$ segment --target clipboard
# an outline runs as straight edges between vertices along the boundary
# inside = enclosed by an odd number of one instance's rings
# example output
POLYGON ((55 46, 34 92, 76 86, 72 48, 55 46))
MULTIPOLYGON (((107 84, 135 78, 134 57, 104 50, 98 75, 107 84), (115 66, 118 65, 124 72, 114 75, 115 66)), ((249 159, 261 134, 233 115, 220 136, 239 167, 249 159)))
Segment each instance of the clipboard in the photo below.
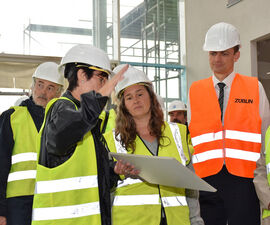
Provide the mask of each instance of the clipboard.
POLYGON ((174 158, 170 157, 148 156, 142 155, 138 155, 122 153, 116 153, 110 152, 109 154, 117 160, 121 160, 125 162, 129 162, 130 164, 134 165, 136 169, 140 170, 139 176, 145 181, 153 184, 157 184, 182 188, 212 192, 216 192, 216 189, 206 182, 200 178, 193 172, 191 170, 184 166, 174 158))

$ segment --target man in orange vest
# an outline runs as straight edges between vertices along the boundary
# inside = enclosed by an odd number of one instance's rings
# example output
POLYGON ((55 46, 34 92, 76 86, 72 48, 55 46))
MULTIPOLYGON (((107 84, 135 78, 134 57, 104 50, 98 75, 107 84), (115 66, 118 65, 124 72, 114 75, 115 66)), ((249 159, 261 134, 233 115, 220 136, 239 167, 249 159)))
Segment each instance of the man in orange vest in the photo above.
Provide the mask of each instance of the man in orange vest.
POLYGON ((196 173, 207 182, 217 189, 216 193, 201 192, 200 197, 201 213, 206 225, 260 225, 260 212, 259 201, 256 194, 253 182, 253 173, 256 166, 256 162, 260 156, 261 144, 264 139, 260 134, 264 135, 270 119, 269 103, 264 90, 257 78, 253 77, 244 76, 234 72, 234 63, 240 58, 240 39, 239 34, 236 28, 230 24, 224 23, 219 23, 212 26, 207 32, 203 49, 209 52, 209 62, 213 75, 208 78, 194 82, 191 86, 189 92, 188 115, 189 129, 194 149, 193 162, 196 173))

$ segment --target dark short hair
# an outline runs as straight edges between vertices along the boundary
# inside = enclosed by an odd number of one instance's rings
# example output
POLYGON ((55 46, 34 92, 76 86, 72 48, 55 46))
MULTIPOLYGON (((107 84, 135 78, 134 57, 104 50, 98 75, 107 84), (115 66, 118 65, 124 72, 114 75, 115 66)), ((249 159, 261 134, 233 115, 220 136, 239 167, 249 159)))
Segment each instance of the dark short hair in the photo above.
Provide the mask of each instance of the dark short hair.
POLYGON ((94 70, 88 68, 90 65, 82 63, 69 63, 65 65, 64 76, 68 80, 69 84, 67 90, 72 91, 78 86, 78 80, 77 73, 79 69, 81 69, 85 72, 87 76, 87 80, 91 79, 92 75, 93 77, 93 72, 94 70), (76 67, 79 65, 84 65, 87 67, 76 67))
POLYGON ((240 48, 240 45, 237 45, 233 47, 234 51, 234 54, 238 52, 240 48))

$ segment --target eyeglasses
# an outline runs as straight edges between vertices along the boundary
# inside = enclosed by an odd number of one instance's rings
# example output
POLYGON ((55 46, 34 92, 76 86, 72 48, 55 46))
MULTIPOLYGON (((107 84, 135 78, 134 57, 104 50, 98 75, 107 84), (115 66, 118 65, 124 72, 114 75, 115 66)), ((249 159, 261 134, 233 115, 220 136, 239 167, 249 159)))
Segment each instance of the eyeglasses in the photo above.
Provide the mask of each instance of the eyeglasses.
POLYGON ((89 69, 100 71, 106 73, 107 77, 108 78, 110 74, 110 72, 106 70, 102 69, 98 67, 93 66, 81 65, 77 65, 76 67, 80 68, 81 67, 85 67, 89 69))
POLYGON ((98 77, 101 84, 103 84, 107 81, 107 77, 105 77, 99 74, 94 74, 94 76, 98 77))

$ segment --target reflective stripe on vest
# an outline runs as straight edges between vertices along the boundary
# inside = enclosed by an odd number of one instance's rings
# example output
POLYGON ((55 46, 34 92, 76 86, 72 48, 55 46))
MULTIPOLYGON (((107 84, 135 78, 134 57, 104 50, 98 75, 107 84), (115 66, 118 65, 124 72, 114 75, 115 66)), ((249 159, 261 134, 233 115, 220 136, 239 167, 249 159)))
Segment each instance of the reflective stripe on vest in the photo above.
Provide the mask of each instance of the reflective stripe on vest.
POLYGON ((93 202, 84 204, 68 206, 55 207, 41 208, 37 208, 33 211, 32 218, 33 221, 54 220, 61 219, 74 218, 99 214, 100 212, 99 202, 93 202))
POLYGON ((123 187, 125 186, 134 184, 143 182, 142 180, 138 179, 127 178, 124 180, 119 180, 117 186, 118 188, 123 187))
POLYGON ((159 200, 159 196, 158 194, 155 194, 151 195, 116 195, 114 198, 113 206, 123 206, 140 205, 155 205, 160 204, 159 200))
MULTIPOLYGON (((160 199, 158 194, 155 194, 151 195, 125 195, 115 196, 114 201, 114 206, 120 206, 149 205, 159 205, 161 204, 159 200, 160 199)), ((187 204, 186 197, 182 196, 171 196, 169 197, 162 197, 162 202, 164 207, 186 206, 187 206, 187 204)))
POLYGON ((192 143, 194 147, 193 161, 196 174, 201 177, 205 177, 217 174, 225 164, 229 173, 238 176, 248 178, 253 178, 256 166, 256 162, 259 157, 261 145, 261 120, 259 110, 259 87, 257 78, 236 74, 232 84, 227 107, 224 116, 224 126, 220 118, 221 113, 216 92, 213 83, 212 77, 194 82, 191 87, 189 95, 190 99, 191 119, 189 127, 192 143), (240 99, 248 99, 248 101, 236 101, 240 99))
POLYGON ((182 196, 172 196, 168 197, 162 197, 162 202, 164 207, 170 207, 183 206, 187 206, 187 204, 186 197, 182 196))
MULTIPOLYGON (((225 148, 225 154, 227 158, 241 159, 244 160, 255 162, 259 159, 260 155, 260 153, 244 151, 242 150, 225 148)), ((219 158, 223 158, 223 151, 222 149, 219 149, 215 150, 210 150, 206 152, 195 154, 192 156, 193 164, 203 162, 212 159, 219 158)))
POLYGON ((225 149, 226 155, 227 158, 232 158, 245 160, 255 162, 259 159, 260 155, 260 153, 256 152, 242 151, 244 150, 232 149, 227 148, 225 149))
POLYGON ((81 189, 98 187, 98 183, 97 176, 95 175, 93 176, 89 176, 79 177, 60 179, 56 180, 44 181, 40 181, 36 182, 35 193, 35 194, 50 193, 58 192, 81 189))
POLYGON ((177 147, 178 152, 181 159, 182 164, 185 166, 186 166, 186 163, 187 159, 185 155, 184 154, 182 145, 181 136, 178 125, 175 123, 168 122, 169 125, 174 139, 175 143, 177 147))
POLYGON ((259 133, 244 132, 233 130, 225 130, 225 138, 230 139, 238 140, 243 141, 259 143, 261 143, 261 134, 259 133))
POLYGON ((196 146, 200 144, 214 141, 219 140, 223 139, 222 138, 222 131, 218 131, 220 132, 212 133, 208 133, 193 137, 194 138, 191 138, 193 146, 196 146))
POLYGON ((117 152, 120 153, 127 153, 127 151, 122 145, 120 141, 121 140, 121 136, 122 135, 118 134, 117 138, 115 134, 115 129, 113 129, 112 132, 113 132, 113 136, 116 147, 117 152))
POLYGON ((223 158, 223 150, 221 149, 217 149, 215 150, 210 150, 206 152, 195 154, 192 156, 192 160, 193 164, 203 162, 207 160, 218 158, 223 158))
MULTIPOLYGON (((224 131, 225 135, 225 138, 243 141, 253 142, 257 143, 261 143, 261 134, 255 133, 244 132, 231 130, 226 130, 224 131)), ((208 133, 193 137, 192 140, 192 142, 193 146, 197 146, 197 145, 222 139, 222 131, 218 131, 220 132, 212 133, 208 133)))
POLYGON ((29 152, 27 153, 23 153, 17 154, 12 156, 11 160, 11 164, 15 164, 20 162, 29 161, 36 161, 37 159, 37 153, 33 152, 29 152))
POLYGON ((35 179, 36 177, 36 170, 27 170, 25 171, 21 171, 9 173, 8 180, 8 182, 16 181, 20 180, 31 179, 35 179))

